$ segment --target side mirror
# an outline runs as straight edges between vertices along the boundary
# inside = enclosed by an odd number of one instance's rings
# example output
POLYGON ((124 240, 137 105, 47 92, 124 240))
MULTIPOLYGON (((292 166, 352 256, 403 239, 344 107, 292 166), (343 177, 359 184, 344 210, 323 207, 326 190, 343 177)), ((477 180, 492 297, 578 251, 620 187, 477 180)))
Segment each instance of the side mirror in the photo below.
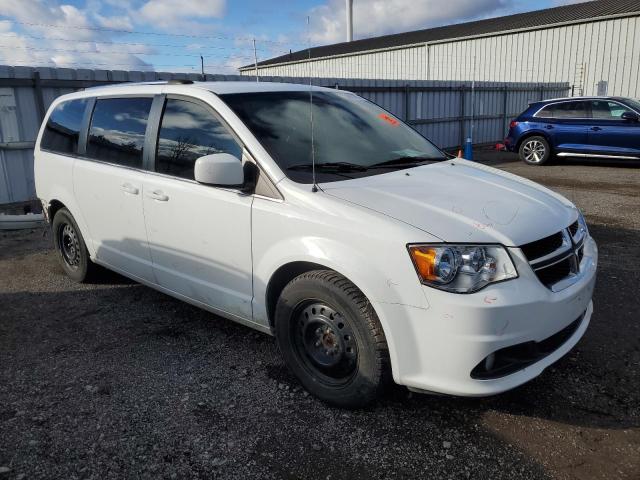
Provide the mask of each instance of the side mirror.
POLYGON ((231 154, 225 153, 217 153, 201 157, 196 160, 194 170, 194 176, 196 181, 203 184, 225 187, 241 187, 244 182, 244 174, 241 160, 231 154))
POLYGON ((621 119, 628 121, 639 122, 640 118, 636 113, 628 111, 626 111, 621 115, 621 119))

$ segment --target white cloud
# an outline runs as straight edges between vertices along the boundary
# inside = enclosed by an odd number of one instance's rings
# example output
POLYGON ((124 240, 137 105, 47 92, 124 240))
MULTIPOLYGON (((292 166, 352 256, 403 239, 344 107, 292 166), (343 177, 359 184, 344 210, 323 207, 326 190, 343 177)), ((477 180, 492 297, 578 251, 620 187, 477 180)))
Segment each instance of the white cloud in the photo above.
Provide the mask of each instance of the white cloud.
MULTIPOLYGON (((354 39, 433 27, 470 20, 510 13, 503 10, 508 8, 510 2, 505 0, 356 0, 353 7, 354 39)), ((346 17, 344 0, 329 0, 327 4, 316 7, 310 11, 311 25, 311 39, 313 43, 332 43, 346 41, 346 17)))
POLYGON ((111 33, 95 29, 100 27, 126 29, 132 27, 125 17, 110 17, 102 16, 90 6, 84 10, 71 5, 57 5, 45 0, 0 0, 0 12, 12 20, 0 22, 1 45, 11 48, 0 48, 0 63, 11 65, 50 66, 66 66, 72 68, 129 69, 143 68, 149 69, 150 65, 133 53, 141 48, 101 43, 112 41, 111 33))
POLYGON ((181 21, 189 19, 203 19, 220 18, 224 15, 226 4, 225 0, 149 0, 139 10, 142 20, 152 24, 157 27, 165 28, 175 28, 176 20, 181 21))
POLYGON ((118 16, 106 17, 96 13, 94 16, 98 25, 105 28, 121 30, 133 30, 133 26, 130 18, 126 15, 122 16, 118 16))

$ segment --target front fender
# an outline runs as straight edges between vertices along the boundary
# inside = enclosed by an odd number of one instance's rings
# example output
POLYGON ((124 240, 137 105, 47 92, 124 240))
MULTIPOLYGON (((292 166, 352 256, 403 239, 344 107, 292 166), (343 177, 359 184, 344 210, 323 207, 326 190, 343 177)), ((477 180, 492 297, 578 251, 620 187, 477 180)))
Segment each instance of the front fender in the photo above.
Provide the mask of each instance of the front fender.
MULTIPOLYGON (((307 236, 295 238, 288 238, 270 245, 258 258, 254 258, 254 320, 268 325, 268 316, 266 302, 266 294, 269 281, 277 270, 288 264, 296 262, 308 262, 318 264, 342 274, 357 286, 371 302, 408 304, 422 308, 429 308, 425 297, 420 290, 415 271, 399 266, 382 269, 383 264, 374 261, 363 251, 329 238, 307 236), (411 281, 415 280, 415 288, 409 288, 406 274, 408 269, 411 281)), ((405 248, 403 253, 408 256, 403 263, 407 263, 407 267, 413 268, 405 248)))
POLYGON ((399 364, 399 346, 412 340, 403 336, 406 331, 400 318, 395 324, 393 315, 389 315, 389 307, 396 307, 400 305, 409 305, 421 309, 428 309, 428 304, 414 271, 410 271, 410 280, 406 276, 406 272, 401 272, 402 268, 385 271, 362 252, 330 239, 319 237, 291 238, 272 244, 254 264, 254 290, 253 309, 254 321, 265 326, 269 326, 267 299, 267 287, 271 278, 281 267, 294 262, 308 262, 317 264, 340 273, 356 285, 370 301, 380 321, 386 337, 394 378, 399 378, 396 369, 399 364), (415 278, 415 282, 410 281, 415 278))
POLYGON ((405 344, 407 340, 403 327, 404 320, 396 316, 394 307, 402 305, 423 311, 430 307, 406 247, 409 243, 438 241, 435 237, 415 227, 370 209, 347 202, 321 192, 311 193, 285 182, 281 187, 286 201, 274 201, 256 197, 252 206, 252 243, 254 294, 253 299, 254 322, 269 326, 269 317, 267 305, 267 287, 272 277, 282 266, 294 262, 310 262, 338 272, 355 284, 371 302, 379 318, 387 339, 394 375, 400 350, 395 346, 405 344))

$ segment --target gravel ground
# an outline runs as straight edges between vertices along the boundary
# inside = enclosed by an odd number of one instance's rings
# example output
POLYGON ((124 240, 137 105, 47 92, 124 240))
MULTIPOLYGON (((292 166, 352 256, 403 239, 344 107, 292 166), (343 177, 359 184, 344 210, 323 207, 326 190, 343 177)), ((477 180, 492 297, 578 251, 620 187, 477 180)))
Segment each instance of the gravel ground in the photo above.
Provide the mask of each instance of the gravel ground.
POLYGON ((574 200, 583 210, 600 247, 601 259, 592 325, 576 348, 537 379, 511 392, 486 399, 465 399, 411 394, 401 387, 393 388, 377 405, 362 411, 345 411, 328 407, 302 391, 279 359, 273 339, 195 308, 108 272, 98 284, 76 286, 64 276, 53 255, 50 236, 41 231, 0 233, 0 479, 65 478, 243 478, 331 479, 410 478, 640 478, 640 327, 638 322, 640 270, 640 164, 591 162, 567 162, 543 168, 519 164, 511 154, 478 152, 477 159, 545 184, 574 200))

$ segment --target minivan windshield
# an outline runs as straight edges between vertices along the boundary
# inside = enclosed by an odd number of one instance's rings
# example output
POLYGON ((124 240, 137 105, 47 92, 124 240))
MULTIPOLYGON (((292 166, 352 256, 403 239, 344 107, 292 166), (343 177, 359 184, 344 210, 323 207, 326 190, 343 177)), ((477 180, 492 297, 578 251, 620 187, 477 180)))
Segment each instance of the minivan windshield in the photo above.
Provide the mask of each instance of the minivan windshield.
POLYGON ((375 104, 348 92, 312 91, 312 101, 310 91, 279 91, 226 94, 220 96, 248 127, 289 178, 300 183, 312 183, 311 114, 313 110, 313 140, 317 182, 328 182, 384 173, 401 168, 407 168, 446 159, 445 154, 417 132, 375 104))

